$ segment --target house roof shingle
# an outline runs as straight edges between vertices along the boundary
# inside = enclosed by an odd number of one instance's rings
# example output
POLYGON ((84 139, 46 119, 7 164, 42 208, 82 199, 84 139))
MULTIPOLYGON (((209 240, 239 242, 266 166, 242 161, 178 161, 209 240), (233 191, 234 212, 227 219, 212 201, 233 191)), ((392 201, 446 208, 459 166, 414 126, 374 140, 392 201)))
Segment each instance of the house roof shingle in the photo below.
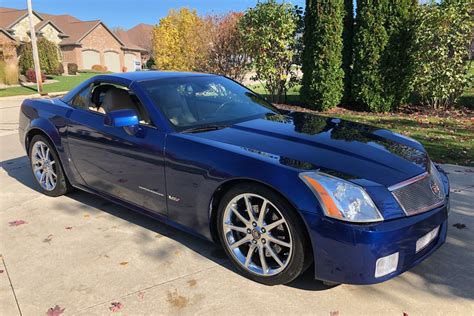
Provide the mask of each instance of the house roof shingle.
POLYGON ((119 39, 124 43, 126 47, 131 49, 133 50, 146 51, 146 49, 145 48, 135 44, 131 39, 128 32, 123 30, 115 30, 114 32, 119 39))
POLYGON ((0 28, 6 29, 6 30, 10 28, 14 23, 27 14, 27 10, 19 10, 7 8, 0 8, 0 28))
POLYGON ((152 47, 152 39, 153 25, 142 23, 141 23, 127 31, 128 36, 131 42, 138 46, 142 47, 148 51, 151 51, 152 47))

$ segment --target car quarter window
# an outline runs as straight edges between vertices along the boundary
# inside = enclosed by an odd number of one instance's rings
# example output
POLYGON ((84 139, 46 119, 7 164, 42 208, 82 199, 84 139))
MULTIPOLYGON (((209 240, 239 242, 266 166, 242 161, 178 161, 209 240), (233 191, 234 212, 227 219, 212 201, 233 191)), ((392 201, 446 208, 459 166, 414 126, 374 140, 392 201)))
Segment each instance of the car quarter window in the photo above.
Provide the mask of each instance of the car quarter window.
POLYGON ((136 111, 139 118, 140 124, 149 125, 153 125, 146 109, 142 103, 132 90, 128 89, 127 87, 107 82, 96 82, 85 88, 74 97, 70 103, 74 107, 101 114, 104 114, 111 111, 125 109, 132 109, 136 111))
POLYGON ((93 85, 91 84, 78 93, 70 102, 70 105, 74 106, 74 107, 86 110, 89 108, 90 104, 90 95, 93 85))

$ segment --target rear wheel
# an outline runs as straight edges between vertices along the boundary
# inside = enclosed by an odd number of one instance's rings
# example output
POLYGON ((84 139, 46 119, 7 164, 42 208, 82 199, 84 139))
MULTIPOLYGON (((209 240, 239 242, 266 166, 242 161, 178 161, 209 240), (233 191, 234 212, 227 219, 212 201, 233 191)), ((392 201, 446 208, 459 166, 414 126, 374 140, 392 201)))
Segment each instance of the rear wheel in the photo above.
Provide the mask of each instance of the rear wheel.
POLYGON ((304 254, 307 243, 301 221, 296 216, 295 212, 289 203, 278 194, 264 186, 255 184, 243 184, 230 189, 223 197, 219 206, 218 227, 220 240, 228 256, 243 275, 255 281, 269 285, 284 284, 290 282, 301 274, 308 265, 309 257, 304 254))
POLYGON ((62 195, 68 192, 71 188, 65 176, 57 154, 53 146, 47 138, 41 135, 35 135, 31 141, 29 149, 29 157, 32 170, 35 179, 39 185, 42 193, 54 197, 62 195))

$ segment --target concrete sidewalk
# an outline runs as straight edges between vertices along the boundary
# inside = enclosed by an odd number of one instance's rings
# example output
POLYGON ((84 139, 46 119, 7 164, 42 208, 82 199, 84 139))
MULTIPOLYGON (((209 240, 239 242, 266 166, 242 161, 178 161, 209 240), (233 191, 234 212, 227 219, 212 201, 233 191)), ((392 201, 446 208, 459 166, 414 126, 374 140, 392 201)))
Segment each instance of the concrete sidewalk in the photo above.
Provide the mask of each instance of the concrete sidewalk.
POLYGON ((269 287, 252 282, 237 274, 219 247, 174 229, 87 193, 79 191, 59 198, 51 198, 40 194, 31 174, 27 159, 19 143, 16 128, 19 104, 0 104, 0 126, 5 129, 0 136, 0 255, 0 315, 44 315, 52 307, 51 315, 56 315, 64 309, 64 314, 107 314, 116 311, 127 315, 144 314, 263 314, 374 315, 402 315, 404 311, 410 315, 471 315, 474 308, 474 209, 474 168, 445 165, 452 183, 452 204, 447 243, 431 257, 410 271, 385 283, 369 286, 344 285, 328 288, 313 279, 310 271, 289 285, 269 287))

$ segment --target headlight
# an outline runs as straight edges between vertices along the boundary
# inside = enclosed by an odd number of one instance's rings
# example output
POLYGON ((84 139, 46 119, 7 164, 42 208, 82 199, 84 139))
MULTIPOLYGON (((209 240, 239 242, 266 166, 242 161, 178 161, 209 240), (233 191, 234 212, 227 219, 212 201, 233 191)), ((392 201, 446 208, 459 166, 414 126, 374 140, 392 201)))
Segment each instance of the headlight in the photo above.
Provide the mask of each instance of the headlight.
POLYGON ((429 168, 430 168, 429 172, 440 189, 443 194, 443 196, 447 194, 447 192, 445 192, 445 187, 444 185, 439 171, 433 162, 430 161, 430 165, 429 168))
POLYGON ((383 218, 372 200, 363 188, 350 182, 323 173, 315 172, 306 172, 300 174, 300 178, 312 189, 321 204, 326 216, 335 218, 346 221, 355 222, 369 222, 382 221, 383 218))

